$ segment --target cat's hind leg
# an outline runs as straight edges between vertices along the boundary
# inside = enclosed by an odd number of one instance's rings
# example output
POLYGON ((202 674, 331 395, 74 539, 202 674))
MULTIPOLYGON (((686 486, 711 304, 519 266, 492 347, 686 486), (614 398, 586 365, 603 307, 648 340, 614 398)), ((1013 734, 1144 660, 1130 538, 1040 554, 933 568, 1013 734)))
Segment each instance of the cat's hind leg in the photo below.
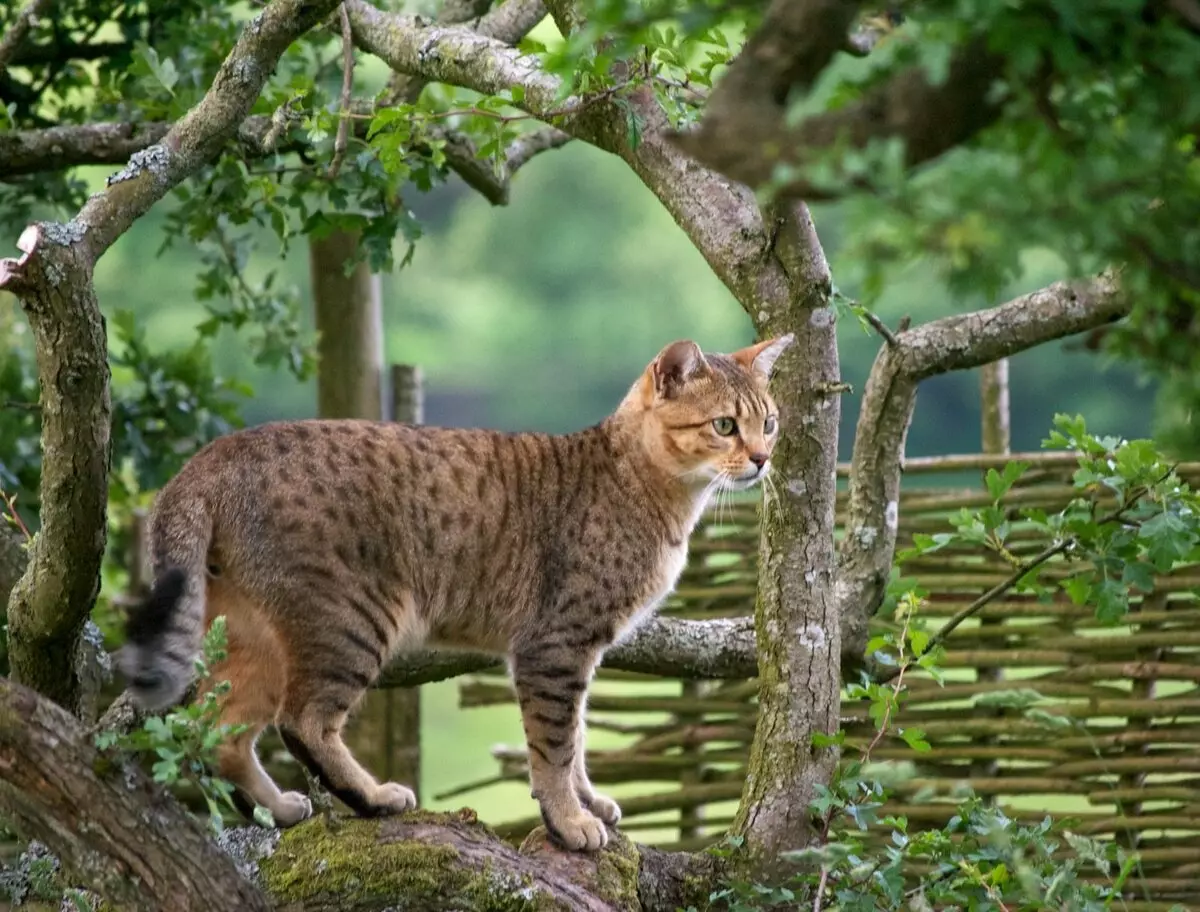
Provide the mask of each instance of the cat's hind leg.
POLYGON ((255 805, 264 806, 270 811, 277 825, 288 828, 312 815, 310 799, 298 792, 282 792, 262 767, 256 752, 257 739, 266 726, 274 721, 282 701, 286 678, 286 661, 278 637, 262 613, 246 598, 226 583, 210 583, 207 604, 208 621, 222 615, 226 617, 226 658, 213 664, 211 681, 229 681, 231 687, 220 699, 220 724, 235 727, 246 726, 245 730, 223 741, 216 749, 217 773, 235 786, 233 802, 246 817, 252 819, 255 805))

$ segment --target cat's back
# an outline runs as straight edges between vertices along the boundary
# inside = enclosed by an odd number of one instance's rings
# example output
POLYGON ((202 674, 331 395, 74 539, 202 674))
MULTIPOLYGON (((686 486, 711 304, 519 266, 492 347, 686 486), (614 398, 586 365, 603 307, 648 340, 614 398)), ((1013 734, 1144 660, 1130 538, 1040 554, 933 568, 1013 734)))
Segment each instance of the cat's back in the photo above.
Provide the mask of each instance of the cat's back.
POLYGON ((203 501, 218 527, 231 523, 259 535, 301 533, 319 544, 336 528, 403 536, 412 535, 449 547, 473 538, 490 543, 502 529, 531 536, 537 526, 555 526, 577 511, 577 501, 595 486, 603 450, 594 433, 555 435, 419 426, 388 422, 314 419, 268 423, 217 438, 199 451, 159 494, 159 511, 184 501, 203 501))

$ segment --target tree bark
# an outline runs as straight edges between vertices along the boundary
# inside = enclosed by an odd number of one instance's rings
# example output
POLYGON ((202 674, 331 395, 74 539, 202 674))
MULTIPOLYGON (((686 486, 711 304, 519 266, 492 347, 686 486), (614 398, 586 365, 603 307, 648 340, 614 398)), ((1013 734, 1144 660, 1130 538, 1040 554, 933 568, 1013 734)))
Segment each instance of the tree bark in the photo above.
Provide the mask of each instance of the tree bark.
POLYGON ((8 604, 9 675, 75 712, 81 710, 83 695, 78 651, 82 632, 99 589, 101 564, 106 541, 106 510, 111 411, 105 327, 92 284, 92 263, 77 234, 65 226, 43 223, 26 230, 22 240, 29 253, 18 274, 11 276, 5 287, 16 293, 26 314, 35 345, 42 409, 41 525, 32 545, 28 568, 11 591, 8 604))
POLYGON ((840 412, 839 371, 835 318, 830 306, 831 276, 809 213, 801 203, 772 214, 776 226, 775 251, 790 280, 794 295, 786 308, 768 309, 755 322, 761 336, 791 331, 797 341, 784 355, 771 388, 780 410, 781 436, 773 458, 772 482, 765 493, 756 618, 760 682, 758 717, 745 788, 734 826, 758 860, 772 859, 785 850, 803 847, 812 840, 810 803, 831 777, 838 758, 836 749, 813 746, 814 733, 835 734, 840 722, 840 624, 833 591, 837 440, 840 412))
POLYGON ((251 912, 270 908, 263 895, 240 875, 232 862, 213 845, 201 825, 135 768, 120 765, 93 748, 90 735, 70 713, 21 685, 0 678, 0 810, 24 838, 45 842, 74 874, 78 883, 102 895, 120 908, 145 912, 251 912))

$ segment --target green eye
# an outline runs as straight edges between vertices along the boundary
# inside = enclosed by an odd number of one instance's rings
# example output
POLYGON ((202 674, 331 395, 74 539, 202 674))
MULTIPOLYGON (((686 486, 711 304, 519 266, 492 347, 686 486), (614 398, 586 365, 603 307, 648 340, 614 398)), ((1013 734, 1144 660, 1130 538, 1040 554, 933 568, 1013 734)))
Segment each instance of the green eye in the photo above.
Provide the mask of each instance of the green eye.
POLYGON ((713 420, 712 424, 715 431, 722 436, 730 436, 737 431, 737 423, 733 418, 727 417, 721 417, 713 420))
POLYGON ((768 435, 773 435, 777 429, 777 418, 773 415, 768 415, 764 422, 764 434, 768 435))

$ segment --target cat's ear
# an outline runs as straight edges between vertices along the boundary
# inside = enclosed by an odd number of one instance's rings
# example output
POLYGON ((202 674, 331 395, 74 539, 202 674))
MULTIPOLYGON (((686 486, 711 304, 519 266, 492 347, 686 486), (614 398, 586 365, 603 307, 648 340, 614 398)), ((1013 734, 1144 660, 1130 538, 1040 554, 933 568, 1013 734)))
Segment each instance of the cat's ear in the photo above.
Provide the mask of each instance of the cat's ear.
POLYGON ((709 367, 699 346, 690 340, 681 340, 672 343, 663 349, 650 366, 648 372, 652 381, 654 393, 663 398, 673 398, 683 385, 696 377, 708 372, 709 367))
POLYGON ((794 335, 790 333, 786 335, 767 340, 745 348, 734 353, 730 356, 747 370, 760 375, 763 380, 768 380, 771 375, 774 365, 783 352, 795 341, 794 335))

